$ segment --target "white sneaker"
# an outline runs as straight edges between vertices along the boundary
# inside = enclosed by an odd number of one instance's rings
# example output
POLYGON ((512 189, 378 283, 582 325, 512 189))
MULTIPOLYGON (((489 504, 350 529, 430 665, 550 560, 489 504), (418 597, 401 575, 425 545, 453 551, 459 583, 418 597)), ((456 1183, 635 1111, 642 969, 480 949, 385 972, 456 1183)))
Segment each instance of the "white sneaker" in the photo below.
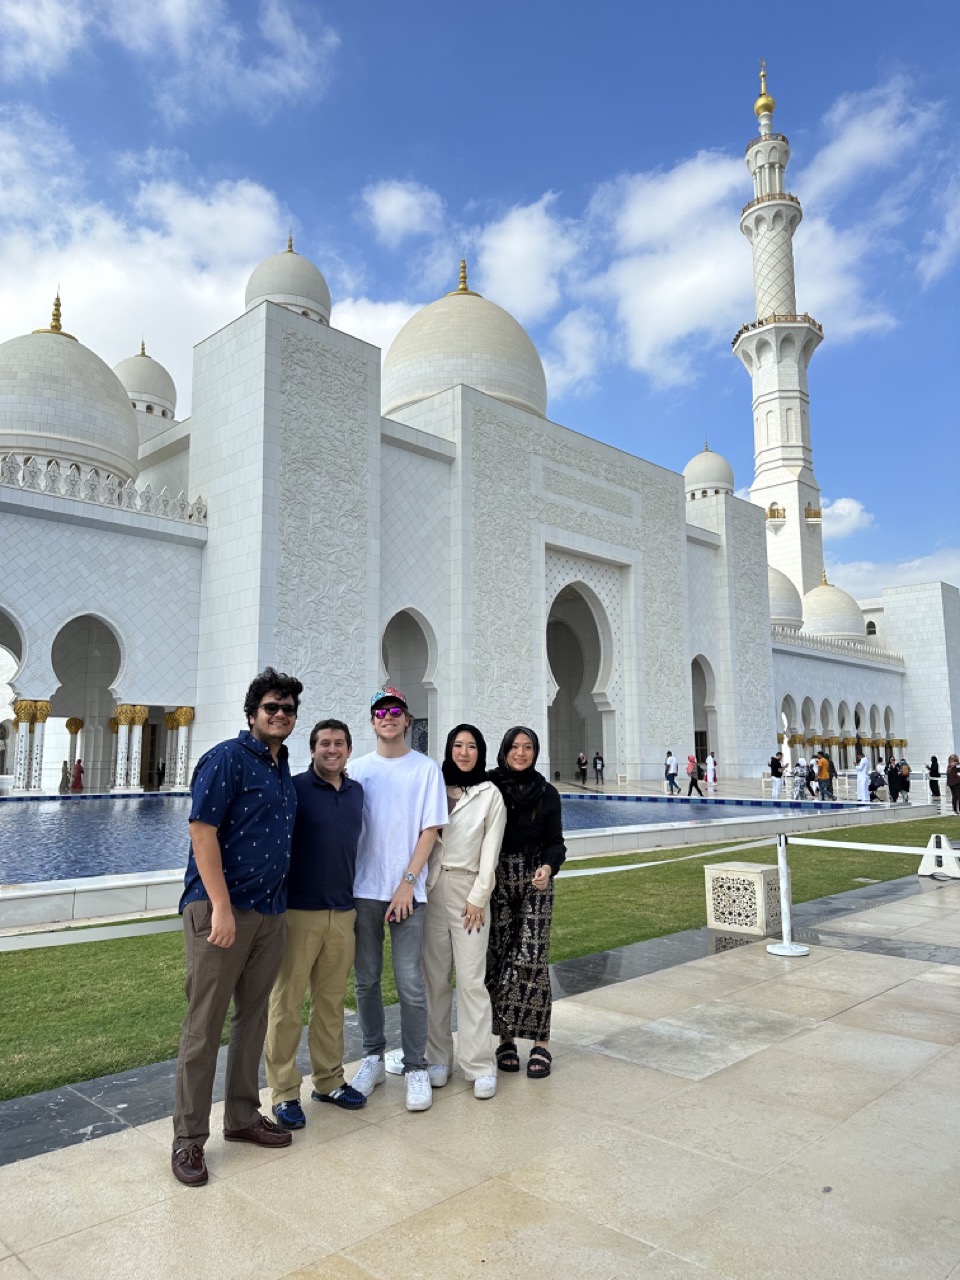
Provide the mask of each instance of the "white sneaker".
POLYGON ((424 1111, 430 1108, 432 1104, 432 1092, 429 1074, 424 1070, 416 1070, 405 1073, 406 1089, 406 1110, 411 1111, 424 1111))
POLYGON ((350 1082, 351 1087, 368 1097, 372 1094, 376 1086, 385 1082, 386 1072, 383 1060, 376 1056, 367 1056, 362 1059, 360 1067, 357 1073, 350 1082))
POLYGON ((445 1086, 449 1078, 449 1071, 446 1066, 438 1064, 428 1064, 427 1072, 429 1077, 430 1084, 432 1088, 441 1088, 445 1086))
MULTIPOLYGON (((385 1069, 388 1074, 400 1076, 404 1074, 404 1066, 403 1051, 399 1049, 387 1052, 384 1061, 385 1069)), ((427 1070, 429 1075, 430 1083, 433 1088, 441 1088, 447 1084, 449 1077, 449 1069, 441 1064, 429 1064, 427 1070)))
POLYGON ((398 1049, 387 1052, 384 1059, 386 1073, 394 1075, 402 1075, 404 1072, 403 1053, 402 1049, 398 1049))
POLYGON ((474 1083, 474 1096, 479 1099, 485 1099, 494 1097, 497 1089, 497 1077, 494 1075, 486 1075, 477 1078, 474 1083))

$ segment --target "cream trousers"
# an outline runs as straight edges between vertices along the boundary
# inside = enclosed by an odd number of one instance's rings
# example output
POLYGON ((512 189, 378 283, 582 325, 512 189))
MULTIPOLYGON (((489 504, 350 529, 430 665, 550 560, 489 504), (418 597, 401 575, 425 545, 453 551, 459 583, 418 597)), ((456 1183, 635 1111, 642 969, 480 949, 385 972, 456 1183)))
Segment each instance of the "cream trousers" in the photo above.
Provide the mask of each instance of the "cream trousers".
POLYGON ((484 980, 489 929, 489 910, 483 929, 467 933, 461 913, 476 879, 476 872, 442 869, 429 897, 424 926, 424 973, 428 1006, 427 1061, 451 1069, 453 1062, 453 1043, 451 1025, 454 967, 457 979, 458 1057, 460 1066, 468 1080, 496 1073, 492 1039, 492 1011, 484 980))

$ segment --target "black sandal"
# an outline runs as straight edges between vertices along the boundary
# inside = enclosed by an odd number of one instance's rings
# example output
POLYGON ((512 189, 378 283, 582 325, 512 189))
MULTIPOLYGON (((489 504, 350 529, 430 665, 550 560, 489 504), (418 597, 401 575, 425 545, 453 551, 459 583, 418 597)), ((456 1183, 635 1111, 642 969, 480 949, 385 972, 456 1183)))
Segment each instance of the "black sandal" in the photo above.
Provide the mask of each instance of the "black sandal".
POLYGON ((552 1054, 546 1048, 539 1046, 534 1046, 531 1051, 526 1070, 527 1077, 535 1079, 546 1078, 551 1072, 552 1054))
POLYGON ((502 1043, 497 1047, 495 1054, 498 1069, 506 1073, 515 1073, 520 1071, 520 1062, 516 1044, 510 1040, 502 1043))

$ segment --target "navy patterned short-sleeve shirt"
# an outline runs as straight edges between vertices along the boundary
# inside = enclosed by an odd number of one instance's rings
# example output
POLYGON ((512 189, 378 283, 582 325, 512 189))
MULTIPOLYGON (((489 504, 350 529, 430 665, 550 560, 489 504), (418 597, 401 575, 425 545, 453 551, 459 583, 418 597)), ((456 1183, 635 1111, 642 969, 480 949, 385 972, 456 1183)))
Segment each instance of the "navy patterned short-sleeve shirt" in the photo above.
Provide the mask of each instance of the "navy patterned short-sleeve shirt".
MULTIPOLYGON (((286 911, 286 878, 289 870, 291 841, 297 804, 296 793, 288 767, 286 746, 280 747, 276 764, 267 746, 245 730, 238 737, 218 744, 201 757, 192 776, 190 821, 201 821, 217 828, 225 879, 232 904, 240 910, 255 910, 265 915, 286 911)), ((179 912, 190 902, 209 898, 200 877, 191 844, 179 912)))

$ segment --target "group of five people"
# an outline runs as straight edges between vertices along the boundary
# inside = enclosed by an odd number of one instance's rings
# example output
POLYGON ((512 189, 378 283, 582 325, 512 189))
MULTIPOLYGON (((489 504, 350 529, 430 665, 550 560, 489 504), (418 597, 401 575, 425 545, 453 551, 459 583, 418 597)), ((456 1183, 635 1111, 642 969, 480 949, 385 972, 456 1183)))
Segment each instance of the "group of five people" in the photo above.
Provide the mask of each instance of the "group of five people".
POLYGON ((352 733, 342 720, 322 719, 310 733, 310 767, 291 778, 284 742, 296 726, 302 683, 269 667, 252 682, 243 705, 249 728, 204 754, 193 773, 190 824, 191 845, 180 908, 184 919, 187 1006, 177 1067, 172 1171, 184 1185, 199 1186, 209 1179, 204 1155, 222 1027, 233 999, 225 1079, 224 1139, 282 1148, 305 1123, 298 1062, 303 996, 310 996, 308 1038, 313 1100, 358 1110, 391 1070, 404 1075, 406 1108, 425 1111, 453 1069, 452 982, 456 970, 458 1062, 478 1099, 494 1097, 499 1071, 519 1072, 518 1038, 533 1040, 526 1075, 540 1079, 550 1074, 551 987, 547 962, 555 875, 565 858, 559 795, 535 768, 540 746, 534 730, 520 725, 508 730, 489 774, 483 734, 467 723, 448 734, 442 768, 406 743, 412 719, 403 693, 387 685, 370 699, 375 749, 350 764, 352 733), (384 939, 388 928, 400 1015, 401 1051, 388 1055, 382 983, 384 939), (349 1082, 344 1077, 344 1000, 352 967, 363 1048, 359 1069, 349 1082), (260 1111, 259 1064, 263 1045, 274 1120, 260 1111))

